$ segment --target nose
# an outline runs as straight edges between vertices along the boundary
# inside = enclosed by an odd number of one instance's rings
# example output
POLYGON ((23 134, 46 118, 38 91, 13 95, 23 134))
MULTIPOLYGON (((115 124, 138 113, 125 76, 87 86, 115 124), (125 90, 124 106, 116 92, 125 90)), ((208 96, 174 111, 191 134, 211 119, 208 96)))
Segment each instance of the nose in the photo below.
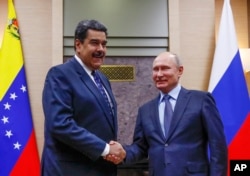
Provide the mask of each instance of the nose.
POLYGON ((163 75, 161 70, 159 69, 156 74, 157 74, 158 77, 163 75))
POLYGON ((105 48, 102 44, 99 44, 98 46, 98 50, 99 50, 103 51, 105 48))

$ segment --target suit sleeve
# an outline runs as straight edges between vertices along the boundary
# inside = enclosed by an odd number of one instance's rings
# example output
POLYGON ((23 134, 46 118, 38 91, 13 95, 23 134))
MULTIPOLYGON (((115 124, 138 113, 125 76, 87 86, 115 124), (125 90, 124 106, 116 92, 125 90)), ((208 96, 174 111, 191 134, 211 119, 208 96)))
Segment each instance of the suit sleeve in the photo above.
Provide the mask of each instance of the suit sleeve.
POLYGON ((126 157, 125 162, 126 164, 130 164, 138 161, 143 159, 147 157, 148 144, 145 138, 145 137, 142 126, 142 118, 141 107, 138 112, 138 114, 135 127, 134 133, 133 142, 131 145, 127 146, 124 147, 126 151, 126 157))
POLYGON ((47 75, 45 82, 43 93, 43 108, 45 116, 46 134, 50 134, 57 140, 71 147, 87 156, 91 159, 94 160, 98 159, 105 148, 106 142, 84 128, 77 125, 77 124, 73 117, 74 113, 74 109, 72 106, 72 93, 70 87, 70 82, 66 77, 59 69, 55 67, 50 70, 47 75))
POLYGON ((224 131, 223 123, 222 123, 220 115, 216 106, 215 101, 211 94, 207 92, 202 108, 202 113, 204 121, 203 121, 207 135, 208 139, 210 156, 210 175, 213 176, 225 176, 227 172, 227 146, 224 131))

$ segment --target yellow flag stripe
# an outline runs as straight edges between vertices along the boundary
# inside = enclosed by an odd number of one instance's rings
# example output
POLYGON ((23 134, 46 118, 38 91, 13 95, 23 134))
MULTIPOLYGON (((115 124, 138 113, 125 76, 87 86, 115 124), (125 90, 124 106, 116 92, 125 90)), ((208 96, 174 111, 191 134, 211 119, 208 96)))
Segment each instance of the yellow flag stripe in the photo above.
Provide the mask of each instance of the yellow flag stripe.
POLYGON ((19 31, 19 27, 16 19, 16 15, 14 6, 12 0, 8 0, 8 22, 5 28, 5 29, 2 42, 2 46, 0 50, 0 102, 4 96, 14 80, 23 65, 23 58, 21 45, 19 31))

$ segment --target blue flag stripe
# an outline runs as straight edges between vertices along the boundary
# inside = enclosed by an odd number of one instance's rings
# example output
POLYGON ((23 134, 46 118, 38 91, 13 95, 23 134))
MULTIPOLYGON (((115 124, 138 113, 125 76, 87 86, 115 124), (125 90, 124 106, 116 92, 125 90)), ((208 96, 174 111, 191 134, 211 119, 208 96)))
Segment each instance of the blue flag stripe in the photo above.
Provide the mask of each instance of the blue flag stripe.
POLYGON ((216 86, 212 93, 217 103, 219 111, 220 111, 225 128, 225 131, 227 139, 227 143, 230 144, 233 138, 236 134, 240 128, 244 121, 249 111, 250 107, 250 102, 248 92, 246 85, 246 81, 244 75, 241 62, 239 51, 238 51, 232 61, 228 68, 221 79, 216 86))

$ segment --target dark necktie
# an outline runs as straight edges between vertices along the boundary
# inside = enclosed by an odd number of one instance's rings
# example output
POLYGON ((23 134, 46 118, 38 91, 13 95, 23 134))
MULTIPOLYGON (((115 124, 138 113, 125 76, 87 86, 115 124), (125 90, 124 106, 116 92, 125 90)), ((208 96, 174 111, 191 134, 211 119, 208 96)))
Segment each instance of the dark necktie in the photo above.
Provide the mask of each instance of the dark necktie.
POLYGON ((99 90, 103 96, 105 100, 105 101, 107 104, 109 108, 109 112, 111 115, 112 117, 113 115, 113 111, 111 106, 107 95, 101 82, 101 80, 97 73, 94 71, 93 70, 91 74, 93 75, 93 76, 96 84, 99 90))
POLYGON ((172 120, 173 112, 172 107, 169 101, 171 97, 172 96, 167 95, 166 94, 164 98, 165 104, 164 119, 164 120, 165 136, 167 137, 170 126, 171 120, 172 120))

